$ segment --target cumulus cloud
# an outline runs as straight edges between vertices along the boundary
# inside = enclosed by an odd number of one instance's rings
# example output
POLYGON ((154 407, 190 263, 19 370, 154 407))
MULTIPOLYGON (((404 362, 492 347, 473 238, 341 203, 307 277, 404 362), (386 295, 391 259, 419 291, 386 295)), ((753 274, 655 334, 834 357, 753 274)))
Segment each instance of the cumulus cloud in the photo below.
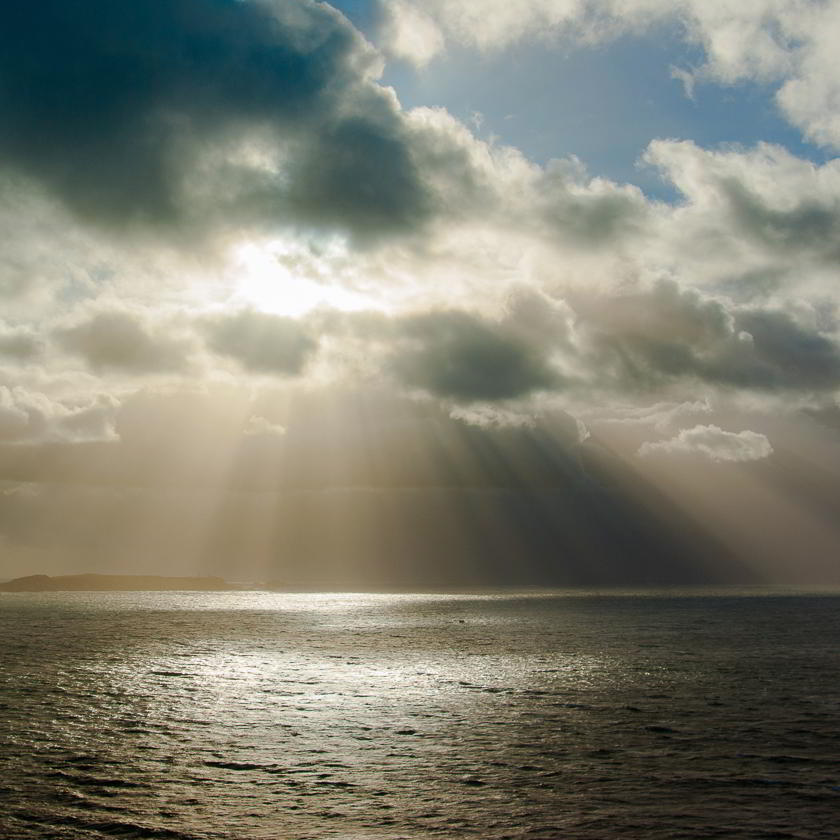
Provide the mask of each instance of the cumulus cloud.
POLYGON ((448 40, 484 49, 496 49, 505 47, 525 37, 543 34, 547 31, 575 27, 581 31, 584 20, 589 20, 588 4, 582 0, 516 0, 510 2, 471 0, 454 4, 439 0, 421 3, 416 0, 402 0, 398 4, 383 3, 385 18, 385 32, 391 34, 405 33, 404 37, 389 41, 390 48, 397 55, 420 64, 425 63, 442 50, 448 40), (422 21, 420 36, 409 37, 411 21, 422 21))
POLYGON ((394 0, 385 7, 386 15, 383 24, 383 39, 391 53, 407 59, 419 66, 425 65, 444 48, 444 36, 431 17, 424 12, 422 8, 402 0, 394 0))
POLYGON ((562 161, 556 160, 550 161, 538 186, 538 199, 548 231, 588 247, 594 247, 623 240, 643 230, 651 209, 641 190, 631 185, 618 185, 605 179, 588 177, 585 169, 576 158, 562 161))
POLYGON ((752 253, 783 260, 799 257, 834 264, 838 257, 836 241, 840 226, 840 160, 831 160, 818 167, 779 146, 761 142, 752 150, 736 149, 706 150, 689 141, 654 140, 645 154, 645 160, 659 169, 686 197, 686 207, 674 217, 695 240, 706 243, 717 241, 723 247, 728 258, 752 253))
POLYGON ((837 100, 840 93, 840 80, 836 72, 836 46, 840 25, 840 5, 835 2, 816 4, 795 3, 791 1, 782 6, 779 17, 783 32, 789 36, 788 43, 794 46, 793 69, 778 92, 777 99, 783 111, 794 124, 802 127, 807 137, 815 142, 835 149, 840 148, 840 117, 837 106, 837 100))
POLYGON ((0 442, 9 443, 81 442, 109 440, 116 440, 115 417, 120 404, 115 398, 104 396, 89 397, 83 400, 63 401, 54 399, 42 393, 33 392, 20 388, 0 387, 0 442))
POLYGON ((774 451, 766 435, 747 430, 736 433, 726 431, 715 425, 698 425, 692 428, 683 430, 671 439, 653 442, 644 442, 637 453, 641 456, 664 455, 698 455, 720 462, 743 462, 759 460, 770 456, 774 451))

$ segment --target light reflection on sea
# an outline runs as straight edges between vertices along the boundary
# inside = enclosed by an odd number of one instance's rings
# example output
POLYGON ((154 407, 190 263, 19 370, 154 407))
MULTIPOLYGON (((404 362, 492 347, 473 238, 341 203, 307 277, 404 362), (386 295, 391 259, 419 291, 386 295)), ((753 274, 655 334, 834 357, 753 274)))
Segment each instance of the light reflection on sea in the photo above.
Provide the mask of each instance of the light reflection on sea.
POLYGON ((839 800, 840 597, 789 592, 692 592, 411 595, 232 593, 58 593, 0 596, 0 836, 14 838, 172 837, 179 838, 618 837, 833 837, 839 800))

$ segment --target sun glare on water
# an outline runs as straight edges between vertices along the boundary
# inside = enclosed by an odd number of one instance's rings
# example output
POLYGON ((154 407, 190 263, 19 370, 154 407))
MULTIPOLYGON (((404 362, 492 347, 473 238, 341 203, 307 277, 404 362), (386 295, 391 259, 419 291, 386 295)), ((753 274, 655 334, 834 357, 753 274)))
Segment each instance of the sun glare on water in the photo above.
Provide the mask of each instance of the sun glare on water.
POLYGON ((351 311, 375 307, 374 299, 366 294, 346 288, 333 281, 318 277, 317 266, 310 265, 296 269, 297 255, 285 252, 281 246, 247 243, 236 247, 233 271, 234 281, 233 300, 249 305, 261 311, 293 317, 298 317, 314 309, 323 307, 351 311))

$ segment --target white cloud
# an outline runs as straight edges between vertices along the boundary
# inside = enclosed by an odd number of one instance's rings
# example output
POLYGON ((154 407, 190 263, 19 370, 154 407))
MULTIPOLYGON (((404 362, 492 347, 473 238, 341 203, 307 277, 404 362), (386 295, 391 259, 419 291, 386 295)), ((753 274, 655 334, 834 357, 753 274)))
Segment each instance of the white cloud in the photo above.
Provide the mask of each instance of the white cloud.
POLYGON ((591 410, 599 424, 603 424, 627 426, 651 427, 661 433, 668 433, 677 423, 699 415, 707 415, 712 413, 712 407, 708 401, 691 401, 693 402, 670 403, 664 402, 643 406, 621 406, 611 407, 608 416, 604 416, 604 411, 591 410))
POLYGON ((0 385, 0 442, 9 443, 82 442, 116 440, 115 419, 119 404, 115 398, 106 396, 95 396, 83 400, 65 401, 53 399, 42 393, 32 392, 22 388, 10 388, 0 385))
POLYGON ((536 417, 532 414, 522 413, 518 411, 509 410, 493 405, 479 405, 465 407, 456 407, 449 413, 452 419, 459 420, 467 424, 484 428, 531 427, 536 426, 536 417))
POLYGON ((386 18, 384 26, 383 37, 390 52, 419 66, 425 65, 444 48, 444 36, 431 17, 426 14, 422 9, 401 0, 394 0, 386 6, 386 18))
POLYGON ((802 127, 806 136, 816 143, 840 149, 840 74, 837 62, 837 44, 840 39, 840 2, 805 3, 791 23, 798 24, 798 32, 802 45, 798 53, 796 71, 785 81, 778 94, 778 101, 784 113, 796 125, 802 127))
POLYGON ((770 456, 774 451, 766 435, 747 430, 736 433, 725 431, 715 425, 698 425, 690 429, 684 429, 671 439, 653 442, 644 442, 637 452, 642 457, 660 454, 700 455, 717 462, 743 462, 759 460, 770 456))
POLYGON ((695 96, 696 76, 694 72, 681 67, 671 66, 670 71, 671 77, 678 81, 682 84, 684 91, 686 97, 694 102, 695 96))
MULTIPOLYGON (((419 14, 437 29, 439 41, 436 45, 436 52, 443 48, 445 39, 483 49, 502 48, 523 38, 563 26, 578 25, 589 13, 587 0, 464 0, 454 3, 443 0, 400 0, 396 3, 385 2, 387 25, 390 31, 399 26, 401 19, 409 20, 419 14)), ((398 51, 402 57, 412 59, 412 55, 405 51, 398 51)), ((425 62, 432 56, 424 56, 425 62)))
POLYGON ((272 422, 266 418, 258 415, 252 415, 249 418, 243 430, 244 435, 250 437, 281 437, 285 435, 287 430, 283 425, 272 422))

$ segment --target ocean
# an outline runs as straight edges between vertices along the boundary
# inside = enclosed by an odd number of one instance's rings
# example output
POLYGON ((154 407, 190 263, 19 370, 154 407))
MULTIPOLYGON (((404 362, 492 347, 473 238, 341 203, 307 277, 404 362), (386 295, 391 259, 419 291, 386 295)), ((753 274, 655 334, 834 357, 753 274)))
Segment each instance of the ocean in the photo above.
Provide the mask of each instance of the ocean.
POLYGON ((640 838, 840 838, 840 596, 828 593, 693 590, 681 592, 546 592, 440 595, 225 593, 57 593, 0 595, 0 836, 3 840, 129 838, 264 840, 440 838, 640 838))

